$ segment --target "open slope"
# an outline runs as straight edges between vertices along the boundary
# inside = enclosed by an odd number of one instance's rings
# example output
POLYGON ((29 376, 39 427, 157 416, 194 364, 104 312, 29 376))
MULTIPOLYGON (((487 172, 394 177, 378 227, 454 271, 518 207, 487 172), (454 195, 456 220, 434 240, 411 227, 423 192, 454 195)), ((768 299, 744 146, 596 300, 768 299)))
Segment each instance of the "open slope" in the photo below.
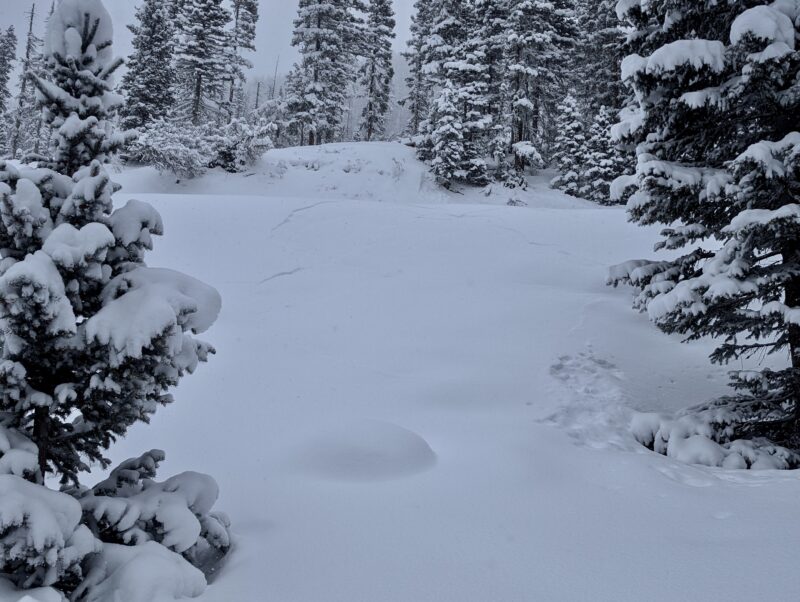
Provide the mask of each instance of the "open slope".
POLYGON ((599 208, 548 190, 542 180, 517 198, 529 206, 508 207, 509 191, 447 193, 435 188, 409 150, 397 145, 368 144, 270 152, 250 175, 214 174, 180 185, 145 168, 119 174, 124 193, 152 202, 163 214, 168 232, 151 260, 195 275, 220 288, 225 304, 220 321, 207 336, 220 353, 177 391, 177 402, 113 449, 117 460, 160 446, 169 454, 163 474, 194 468, 215 475, 223 489, 220 504, 233 518, 237 549, 201 602, 479 602, 797 599, 800 579, 790 553, 800 536, 795 514, 800 485, 794 473, 728 471, 683 465, 640 448, 626 430, 633 409, 672 410, 724 392, 725 371, 707 366, 708 344, 680 345, 630 310, 630 292, 605 287, 606 266, 649 253, 655 234, 627 224, 623 210, 599 208))

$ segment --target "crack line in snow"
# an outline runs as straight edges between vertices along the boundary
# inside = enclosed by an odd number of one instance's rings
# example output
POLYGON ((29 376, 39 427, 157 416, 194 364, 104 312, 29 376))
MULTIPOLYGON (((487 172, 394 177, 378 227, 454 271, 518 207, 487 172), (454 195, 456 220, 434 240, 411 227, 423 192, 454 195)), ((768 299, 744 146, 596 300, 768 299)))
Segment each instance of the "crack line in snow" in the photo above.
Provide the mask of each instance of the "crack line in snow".
POLYGON ((291 211, 287 217, 281 222, 272 228, 271 232, 275 233, 274 232, 284 226, 288 224, 296 214, 306 211, 310 210, 319 206, 327 204, 334 204, 336 201, 322 201, 317 203, 307 206, 296 209, 291 211))
POLYGON ((266 278, 256 284, 261 285, 276 279, 289 276, 294 275, 305 270, 303 267, 299 267, 292 270, 280 272, 266 278))

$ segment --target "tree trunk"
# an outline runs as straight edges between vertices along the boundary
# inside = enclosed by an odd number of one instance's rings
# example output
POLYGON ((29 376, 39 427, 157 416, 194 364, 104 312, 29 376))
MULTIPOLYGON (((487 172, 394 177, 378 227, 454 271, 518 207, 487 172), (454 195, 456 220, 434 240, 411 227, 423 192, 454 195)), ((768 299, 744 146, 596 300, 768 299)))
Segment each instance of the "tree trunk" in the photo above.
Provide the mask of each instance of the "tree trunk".
MULTIPOLYGON (((795 419, 791 434, 797 436, 800 425, 800 375, 800 339, 800 325, 791 322, 788 326, 788 340, 791 365, 795 372, 795 377, 788 386, 794 389, 791 393, 795 403, 794 410, 795 419)), ((794 277, 787 284, 785 288, 785 304, 791 308, 800 308, 800 277, 794 277)), ((782 250, 783 264, 797 264, 800 259, 800 247, 792 245, 782 250)))
POLYGON ((192 110, 192 120, 194 125, 199 125, 200 121, 202 85, 202 74, 197 74, 196 78, 192 110))
POLYGON ((37 408, 34 412, 33 439, 38 448, 38 462, 39 472, 38 479, 42 485, 44 482, 45 476, 48 470, 49 438, 49 427, 50 423, 49 408, 37 408))

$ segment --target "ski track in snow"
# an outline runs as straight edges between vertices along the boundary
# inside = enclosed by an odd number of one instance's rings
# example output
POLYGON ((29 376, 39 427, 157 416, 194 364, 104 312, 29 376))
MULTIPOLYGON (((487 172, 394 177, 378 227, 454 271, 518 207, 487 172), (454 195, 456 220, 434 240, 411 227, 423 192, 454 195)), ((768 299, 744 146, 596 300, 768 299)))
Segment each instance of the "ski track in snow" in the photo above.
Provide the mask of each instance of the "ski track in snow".
POLYGON ((332 201, 322 201, 317 203, 292 210, 282 221, 272 228, 271 232, 274 233, 291 222, 295 216, 299 214, 304 212, 309 211, 320 206, 335 203, 332 201))
POLYGON ((262 285, 277 279, 286 277, 294 275, 299 273, 305 270, 307 268, 299 267, 294 269, 286 271, 282 271, 272 275, 258 282, 259 285, 262 285))

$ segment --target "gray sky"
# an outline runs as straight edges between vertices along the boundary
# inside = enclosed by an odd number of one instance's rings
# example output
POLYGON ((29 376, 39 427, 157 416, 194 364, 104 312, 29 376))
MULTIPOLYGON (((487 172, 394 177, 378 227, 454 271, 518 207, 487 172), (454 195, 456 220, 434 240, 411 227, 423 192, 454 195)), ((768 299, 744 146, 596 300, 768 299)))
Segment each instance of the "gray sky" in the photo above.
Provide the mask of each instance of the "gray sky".
MULTIPOLYGON (((296 54, 290 44, 293 19, 296 13, 298 0, 259 0, 260 8, 260 18, 257 34, 257 53, 249 59, 255 64, 251 75, 268 75, 273 72, 276 60, 280 56, 281 72, 287 71, 296 58, 296 54)), ((20 39, 19 53, 21 53, 23 40, 27 25, 25 14, 35 2, 37 9, 41 14, 37 16, 39 23, 37 29, 41 35, 43 28, 42 19, 50 7, 51 0, 0 0, 0 26, 4 29, 13 23, 20 39)), ((140 0, 105 0, 105 4, 109 10, 114 21, 116 54, 127 57, 131 50, 131 35, 125 26, 133 21, 136 6, 140 4, 140 0)), ((401 50, 406 44, 414 0, 394 0, 395 10, 398 24, 397 31, 398 37, 395 44, 396 50, 401 50)))

